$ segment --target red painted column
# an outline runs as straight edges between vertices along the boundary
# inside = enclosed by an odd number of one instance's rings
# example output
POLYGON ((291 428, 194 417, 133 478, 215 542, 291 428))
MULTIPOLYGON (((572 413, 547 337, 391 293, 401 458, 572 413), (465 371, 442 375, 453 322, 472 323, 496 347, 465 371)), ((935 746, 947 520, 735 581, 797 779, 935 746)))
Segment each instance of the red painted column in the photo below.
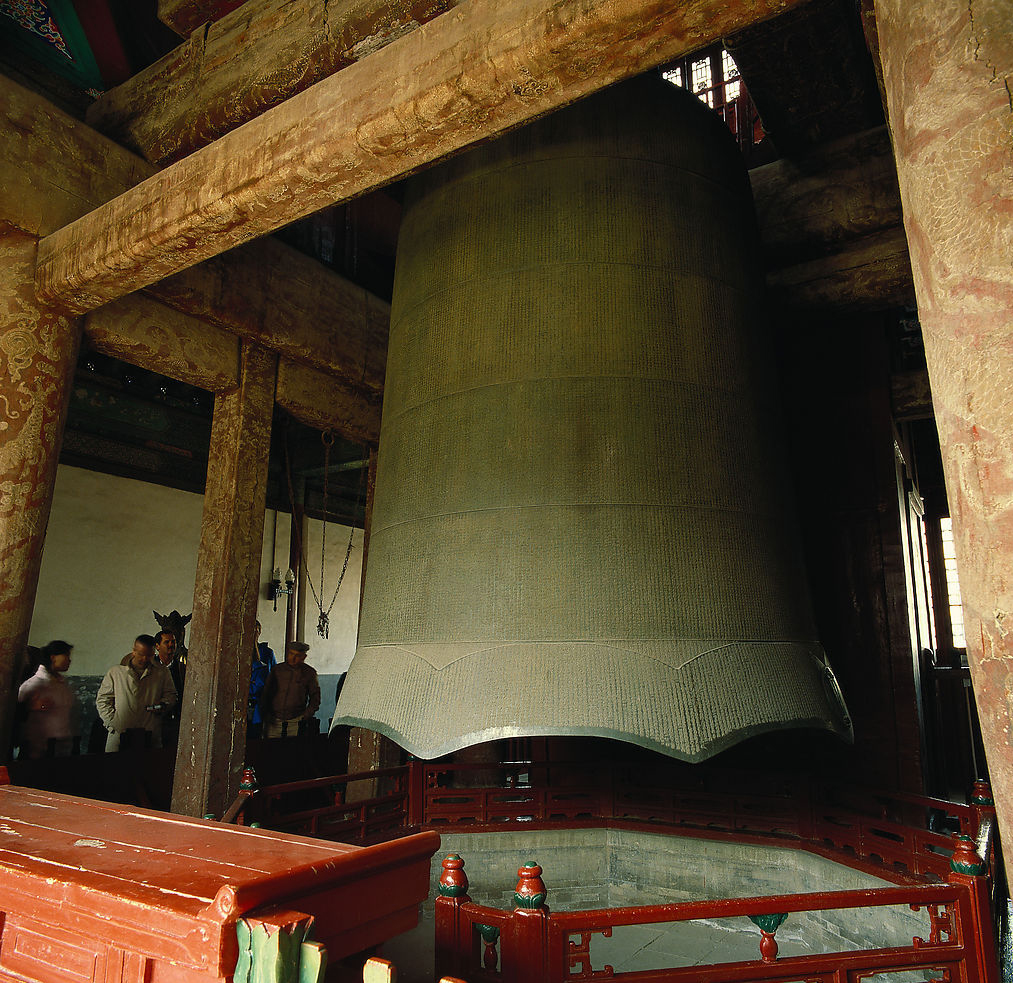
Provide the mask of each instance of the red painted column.
POLYGON ((207 482, 205 492, 186 677, 172 801, 173 811, 193 816, 223 813, 237 793, 244 764, 246 715, 259 584, 270 438, 277 372, 277 355, 246 342, 241 355, 239 388, 215 396, 207 482))
POLYGON ((8 227, 0 231, 0 761, 9 755, 14 706, 24 651, 27 645, 72 381, 81 333, 80 319, 70 319, 41 307, 36 300, 34 282, 37 238, 8 227))
MULTIPOLYGON (((972 0, 876 0, 875 6, 885 87, 917 298, 943 458, 948 498, 954 523, 971 673, 1001 828, 1013 832, 1013 742, 1010 729, 1013 710, 1013 264, 1013 12, 1009 4, 972 0)), ((1011 852, 1006 869, 1013 872, 1011 852)))

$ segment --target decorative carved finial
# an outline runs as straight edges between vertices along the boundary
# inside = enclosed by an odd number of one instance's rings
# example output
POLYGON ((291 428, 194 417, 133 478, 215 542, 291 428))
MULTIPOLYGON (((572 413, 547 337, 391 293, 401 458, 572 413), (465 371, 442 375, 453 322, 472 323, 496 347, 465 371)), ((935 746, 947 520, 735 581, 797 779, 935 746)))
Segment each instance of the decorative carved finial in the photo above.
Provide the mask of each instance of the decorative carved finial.
POLYGON ((537 909, 544 906, 547 894, 545 885, 541 877, 542 869, 536 862, 528 862, 518 869, 519 880, 515 890, 514 899, 516 908, 537 909))
POLYGON ((252 792, 257 789, 257 781, 254 769, 251 767, 243 769, 240 787, 240 791, 252 792))
POLYGON ((988 866, 976 852, 974 843, 970 837, 965 834, 954 834, 954 847, 950 866, 952 871, 958 873, 977 876, 985 874, 988 866))
POLYGON ((989 783, 983 780, 977 780, 972 784, 971 804, 978 806, 994 806, 994 802, 989 783))
POLYGON ((450 854, 442 862, 442 871, 439 881, 438 888, 441 896, 452 898, 463 897, 467 895, 469 884, 467 876, 464 870, 464 860, 457 854, 450 854))
POLYGON ((776 931, 787 918, 789 913, 773 913, 761 915, 749 915, 750 920, 761 930, 760 950, 762 962, 768 964, 776 961, 778 953, 778 946, 775 936, 776 931))

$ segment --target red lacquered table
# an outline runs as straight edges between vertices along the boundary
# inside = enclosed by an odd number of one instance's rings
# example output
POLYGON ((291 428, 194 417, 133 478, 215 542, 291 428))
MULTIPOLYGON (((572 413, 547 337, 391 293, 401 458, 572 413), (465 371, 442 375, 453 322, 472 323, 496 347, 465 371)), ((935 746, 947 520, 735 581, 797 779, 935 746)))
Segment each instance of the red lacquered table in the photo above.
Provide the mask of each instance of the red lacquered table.
POLYGON ((371 847, 360 847, 195 819, 7 785, 0 787, 0 980, 114 983, 180 983, 252 979, 251 963, 267 958, 298 963, 300 949, 312 961, 324 946, 331 961, 359 952, 416 925, 419 904, 428 894, 430 858, 440 845, 437 833, 423 833, 371 847))

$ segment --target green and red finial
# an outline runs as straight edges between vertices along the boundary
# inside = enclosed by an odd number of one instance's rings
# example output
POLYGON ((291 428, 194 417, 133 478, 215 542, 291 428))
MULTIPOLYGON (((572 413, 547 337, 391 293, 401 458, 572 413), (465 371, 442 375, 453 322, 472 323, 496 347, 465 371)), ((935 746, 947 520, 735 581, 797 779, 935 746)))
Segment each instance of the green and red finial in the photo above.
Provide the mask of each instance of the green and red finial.
POLYGON ((438 885, 438 889, 441 896, 451 898, 466 897, 469 885, 468 879, 464 869, 464 860, 457 854, 450 854, 442 862, 442 871, 438 885))
POLYGON ((544 907, 547 894, 545 885, 541 877, 542 869, 536 862, 528 862, 518 869, 518 883, 515 890, 514 899, 516 907, 526 909, 536 909, 544 907))
POLYGON ((976 852, 974 843, 970 837, 965 834, 954 834, 954 847, 951 859, 951 871, 962 874, 979 876, 985 874, 988 866, 976 852))
POLYGON ((983 780, 976 780, 972 786, 971 804, 978 806, 994 806, 994 802, 989 783, 983 780))
POLYGON ((243 768, 242 777, 240 785, 240 791, 251 792, 255 791, 258 786, 254 768, 243 768))

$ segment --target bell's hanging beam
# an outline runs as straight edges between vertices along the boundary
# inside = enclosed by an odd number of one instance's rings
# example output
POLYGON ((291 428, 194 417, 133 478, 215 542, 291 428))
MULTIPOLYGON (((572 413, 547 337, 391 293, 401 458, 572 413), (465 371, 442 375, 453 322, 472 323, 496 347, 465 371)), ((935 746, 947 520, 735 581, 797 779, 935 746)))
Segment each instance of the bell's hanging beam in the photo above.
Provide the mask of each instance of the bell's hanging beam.
POLYGON ((652 75, 624 83, 416 177, 409 188, 399 245, 371 537, 358 646, 334 719, 382 732, 423 758, 497 738, 531 735, 595 735, 621 739, 694 762, 748 736, 785 727, 823 728, 849 738, 850 722, 815 632, 776 421, 778 416, 765 339, 755 220, 742 159, 723 123, 694 97, 652 75))

